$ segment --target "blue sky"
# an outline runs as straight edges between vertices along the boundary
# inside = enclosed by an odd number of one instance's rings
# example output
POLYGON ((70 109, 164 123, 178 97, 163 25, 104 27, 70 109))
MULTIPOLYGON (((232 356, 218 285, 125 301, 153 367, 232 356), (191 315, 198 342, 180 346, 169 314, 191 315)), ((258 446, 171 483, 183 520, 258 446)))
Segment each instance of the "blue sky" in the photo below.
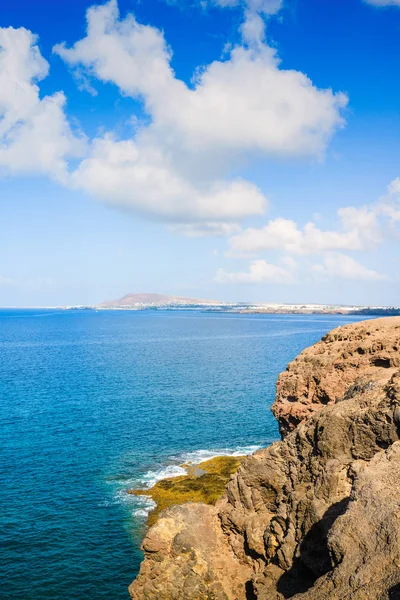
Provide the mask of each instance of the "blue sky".
POLYGON ((61 2, 16 0, 2 3, 0 18, 0 305, 46 305, 92 303, 134 292, 158 292, 237 301, 399 304, 400 148, 400 1, 372 0, 211 0, 207 1, 113 0, 96 6, 88 1, 61 2))

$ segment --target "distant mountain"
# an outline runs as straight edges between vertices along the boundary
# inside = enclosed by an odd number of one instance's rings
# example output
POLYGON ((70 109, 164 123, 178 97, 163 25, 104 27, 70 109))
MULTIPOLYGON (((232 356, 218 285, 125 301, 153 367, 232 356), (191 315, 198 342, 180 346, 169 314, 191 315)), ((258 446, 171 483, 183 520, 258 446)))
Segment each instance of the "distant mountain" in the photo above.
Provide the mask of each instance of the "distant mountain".
POLYGON ((138 293, 136 294, 128 294, 117 300, 106 301, 98 305, 99 308, 118 308, 143 305, 152 306, 175 305, 209 305, 220 304, 219 302, 207 300, 201 300, 192 298, 151 293, 138 293))

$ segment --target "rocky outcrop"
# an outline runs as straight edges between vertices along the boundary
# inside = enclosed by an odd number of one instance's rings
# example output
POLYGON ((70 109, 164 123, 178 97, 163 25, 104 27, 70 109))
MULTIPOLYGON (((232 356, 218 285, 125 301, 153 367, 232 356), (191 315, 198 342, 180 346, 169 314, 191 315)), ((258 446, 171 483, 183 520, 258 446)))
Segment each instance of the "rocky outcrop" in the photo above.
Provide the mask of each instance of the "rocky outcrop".
POLYGON ((400 353, 400 319, 384 319, 344 327, 330 333, 318 344, 302 353, 279 379, 275 412, 281 421, 284 439, 246 459, 228 484, 225 495, 215 506, 193 504, 176 507, 162 513, 156 525, 150 529, 143 543, 145 558, 138 577, 129 590, 134 600, 286 600, 362 599, 391 600, 400 597, 400 374, 397 361, 400 353), (298 404, 300 412, 285 409, 290 404, 291 409, 298 404))
POLYGON ((143 543, 143 549, 147 558, 142 564, 139 576, 129 589, 133 599, 164 600, 214 599, 235 600, 246 597, 246 582, 251 578, 251 567, 240 564, 227 544, 219 522, 218 513, 215 507, 202 504, 187 504, 167 510, 154 526, 150 529, 143 543))
POLYGON ((396 368, 400 368, 400 318, 389 318, 369 321, 337 328, 324 336, 320 342, 302 352, 278 378, 276 399, 272 407, 272 411, 278 420, 282 437, 292 430, 302 421, 308 418, 316 411, 341 399, 352 384, 361 386, 373 382, 387 381, 396 368))

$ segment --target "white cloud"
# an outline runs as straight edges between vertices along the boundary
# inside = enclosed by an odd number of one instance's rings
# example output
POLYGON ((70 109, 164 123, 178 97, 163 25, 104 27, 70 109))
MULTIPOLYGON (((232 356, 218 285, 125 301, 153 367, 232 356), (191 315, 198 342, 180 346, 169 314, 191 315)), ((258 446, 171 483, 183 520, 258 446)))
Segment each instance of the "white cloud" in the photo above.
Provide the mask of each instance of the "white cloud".
POLYGON ((276 14, 283 8, 283 0, 199 0, 199 4, 203 9, 212 6, 216 6, 220 8, 234 8, 241 7, 244 14, 244 20, 240 28, 240 30, 244 43, 254 47, 260 46, 265 39, 265 20, 276 14))
POLYGON ((400 221, 400 179, 390 182, 387 194, 376 203, 366 206, 341 208, 337 212, 340 223, 338 230, 333 229, 324 231, 311 222, 300 228, 295 221, 279 218, 268 222, 265 227, 244 229, 239 234, 231 236, 229 242, 230 248, 224 256, 235 258, 257 257, 259 253, 267 251, 282 252, 280 262, 282 266, 306 273, 310 271, 321 276, 325 279, 345 279, 353 281, 388 281, 388 277, 366 267, 340 251, 369 251, 391 238, 399 238, 394 222, 400 221), (293 255, 300 257, 310 255, 321 255, 322 264, 311 265, 302 259, 299 264, 293 260, 293 255))
POLYGON ((400 178, 397 178, 390 182, 390 183, 387 187, 387 191, 389 195, 398 195, 400 192, 400 178))
POLYGON ((65 98, 62 92, 40 98, 37 82, 45 78, 48 74, 49 66, 46 60, 41 56, 37 43, 37 38, 29 31, 23 28, 16 29, 11 28, 0 28, 0 171, 6 174, 29 173, 47 174, 65 182, 67 169, 67 159, 80 154, 82 150, 82 139, 76 137, 71 130, 64 113, 65 98))
POLYGON ((376 207, 377 213, 388 218, 392 222, 400 221, 400 178, 397 178, 390 183, 387 188, 387 194, 381 198, 379 202, 376 207))
POLYGON ((261 46, 265 39, 265 24, 264 20, 261 15, 256 12, 252 11, 245 11, 245 18, 240 28, 240 31, 244 42, 250 46, 252 46, 256 48, 261 46))
MULTIPOLYGON (((162 218, 190 223, 201 221, 212 223, 222 221, 226 230, 247 216, 260 214, 266 205, 266 199, 254 185, 242 180, 226 181, 226 174, 242 159, 253 155, 276 156, 321 155, 334 131, 345 124, 341 112, 348 100, 345 95, 319 89, 301 72, 281 69, 275 50, 262 43, 256 48, 241 46, 233 48, 227 60, 214 62, 198 71, 191 88, 176 77, 170 65, 171 52, 161 32, 153 27, 139 24, 132 15, 120 20, 117 1, 112 0, 106 4, 90 8, 87 13, 87 36, 70 48, 62 44, 53 48, 70 66, 85 74, 116 85, 124 95, 142 99, 151 120, 150 125, 139 130, 134 139, 119 141, 110 136, 94 141, 90 155, 83 161, 73 177, 73 184, 111 203, 162 218)), ((249 0, 245 6, 255 14, 269 14, 278 10, 281 2, 249 0)))
POLYGON ((344 124, 340 111, 347 104, 347 96, 334 93, 330 90, 318 90, 302 72, 280 69, 275 50, 264 44, 257 52, 244 47, 235 47, 227 61, 216 61, 205 67, 196 76, 193 90, 175 76, 170 66, 171 53, 160 31, 152 27, 139 24, 132 15, 120 21, 116 1, 112 0, 107 4, 89 9, 87 16, 88 21, 87 36, 70 48, 58 44, 54 49, 70 66, 83 66, 102 81, 115 83, 123 93, 135 98, 142 97, 153 120, 150 131, 158 143, 167 142, 169 147, 176 151, 176 144, 192 151, 210 151, 223 150, 230 153, 256 151, 276 155, 313 155, 321 153, 333 132, 344 124))
POLYGON ((245 0, 245 5, 246 3, 248 9, 266 15, 270 15, 278 13, 281 9, 283 4, 283 0, 245 0))
POLYGON ((137 211, 173 221, 187 221, 240 220, 251 214, 262 214, 268 201, 255 185, 244 180, 224 181, 215 181, 202 189, 181 176, 174 166, 159 149, 151 145, 138 144, 133 141, 125 141, 117 142, 110 138, 94 140, 91 157, 83 161, 72 176, 73 185, 80 187, 113 204, 127 209, 134 207, 137 211))
POLYGON ((244 42, 251 46, 261 46, 265 39, 265 18, 278 13, 282 7, 283 0, 246 0, 245 3, 246 8, 244 12, 244 21, 240 29, 244 42))
POLYGON ((315 273, 332 278, 344 279, 354 281, 379 281, 387 279, 385 276, 373 270, 368 269, 349 256, 338 253, 332 253, 325 257, 323 264, 319 265, 314 265, 313 269, 315 273))
POLYGON ((248 228, 230 239, 230 245, 233 252, 246 253, 252 253, 269 250, 277 250, 288 253, 301 255, 314 254, 335 250, 360 250, 372 247, 381 242, 380 228, 375 211, 367 207, 349 207, 340 209, 338 213, 342 226, 342 231, 329 230, 325 231, 321 230, 312 222, 307 223, 301 230, 297 223, 291 220, 280 218, 270 221, 263 228, 248 228))
MULTIPOLYGON (((233 48, 227 60, 214 62, 198 71, 191 88, 176 77, 170 65, 171 53, 162 32, 153 27, 139 24, 132 15, 120 19, 116 0, 112 0, 106 4, 89 8, 87 36, 70 48, 58 44, 53 50, 75 69, 80 86, 95 94, 89 77, 116 84, 124 95, 142 99, 151 120, 150 125, 138 128, 133 139, 119 140, 111 133, 92 141, 86 155, 73 172, 69 172, 68 159, 83 152, 82 138, 73 133, 64 113, 65 97, 62 92, 40 98, 38 83, 48 75, 49 66, 38 49, 36 36, 26 29, 0 29, 0 168, 6 173, 45 173, 74 188, 84 190, 113 205, 169 221, 178 232, 186 236, 215 235, 233 235, 238 232, 238 223, 249 216, 263 214, 269 202, 255 184, 239 178, 227 180, 226 173, 242 158, 260 154, 268 156, 321 155, 335 129, 344 124, 341 112, 347 101, 345 95, 317 89, 303 73, 281 69, 275 50, 261 42, 255 47, 246 44, 233 48)), ((278 247, 289 253, 307 253, 309 247, 334 248, 355 248, 360 241, 354 229, 345 233, 321 232, 310 222, 301 232, 292 221, 277 219, 261 230, 247 230, 231 238, 233 251, 247 252, 278 247)), ((281 8, 281 0, 247 0, 241 3, 247 16, 243 27, 250 27, 253 18, 254 32, 247 38, 263 36, 263 18, 275 13, 281 8)), ((217 0, 223 5, 232 5, 236 2, 217 0)), ((351 217, 343 215, 343 223, 351 217)))
POLYGON ((249 270, 244 272, 228 272, 223 269, 218 270, 215 277, 215 281, 222 284, 229 283, 273 283, 292 284, 296 281, 292 272, 279 266, 271 264, 264 260, 256 260, 250 263, 249 270))

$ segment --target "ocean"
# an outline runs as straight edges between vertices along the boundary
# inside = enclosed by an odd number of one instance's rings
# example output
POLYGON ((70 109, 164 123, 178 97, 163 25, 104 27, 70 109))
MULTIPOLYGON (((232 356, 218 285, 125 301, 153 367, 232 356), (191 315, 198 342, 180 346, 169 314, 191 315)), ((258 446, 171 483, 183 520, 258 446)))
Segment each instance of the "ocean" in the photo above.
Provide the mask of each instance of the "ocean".
POLYGON ((248 315, 182 311, 0 310, 0 548, 1 600, 87 600, 129 600, 127 588, 138 571, 142 557, 140 546, 151 501, 126 494, 128 489, 148 487, 163 477, 182 473, 180 465, 188 460, 198 461, 220 454, 249 453, 278 439, 277 423, 268 409, 274 398, 276 376, 302 349, 316 342, 331 328, 361 319, 346 316, 248 315))

